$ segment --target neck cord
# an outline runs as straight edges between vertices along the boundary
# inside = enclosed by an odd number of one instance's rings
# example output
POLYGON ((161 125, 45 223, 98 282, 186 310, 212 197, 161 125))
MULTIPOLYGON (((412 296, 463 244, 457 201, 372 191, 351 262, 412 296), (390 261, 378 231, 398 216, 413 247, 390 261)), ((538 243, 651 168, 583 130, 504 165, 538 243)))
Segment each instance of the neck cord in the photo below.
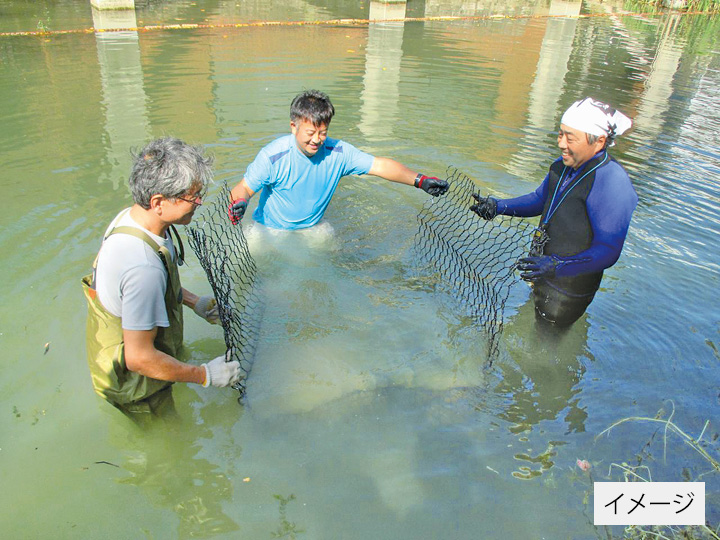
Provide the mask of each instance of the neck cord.
POLYGON ((605 154, 601 162, 596 165, 590 170, 584 174, 567 189, 555 207, 553 207, 558 191, 563 182, 563 178, 568 167, 565 166, 556 187, 550 204, 548 213, 543 221, 543 225, 546 225, 559 207, 573 188, 577 186, 583 179, 602 165, 603 165, 608 158, 607 151, 605 154))

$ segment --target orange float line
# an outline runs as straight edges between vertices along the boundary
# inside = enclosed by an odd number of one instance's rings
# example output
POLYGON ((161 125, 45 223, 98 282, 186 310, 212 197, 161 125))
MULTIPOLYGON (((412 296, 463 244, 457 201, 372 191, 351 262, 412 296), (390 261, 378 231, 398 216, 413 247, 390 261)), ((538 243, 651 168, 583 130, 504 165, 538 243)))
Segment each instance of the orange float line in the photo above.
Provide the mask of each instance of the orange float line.
MULTIPOLYGON (((58 35, 123 32, 124 31, 145 32, 169 30, 185 30, 233 28, 278 27, 303 26, 345 26, 350 25, 359 26, 368 25, 375 22, 453 22, 495 20, 547 19, 554 18, 581 18, 623 16, 636 16, 658 15, 650 12, 620 12, 616 13, 581 14, 576 16, 560 15, 495 15, 473 16, 437 16, 375 20, 367 19, 340 19, 305 21, 269 21, 234 23, 221 23, 213 24, 195 23, 152 25, 137 27, 102 29, 89 28, 60 30, 44 30, 9 32, 0 32, 0 37, 29 36, 49 37, 58 35)), ((669 12, 674 14, 687 15, 707 15, 707 12, 669 12)))

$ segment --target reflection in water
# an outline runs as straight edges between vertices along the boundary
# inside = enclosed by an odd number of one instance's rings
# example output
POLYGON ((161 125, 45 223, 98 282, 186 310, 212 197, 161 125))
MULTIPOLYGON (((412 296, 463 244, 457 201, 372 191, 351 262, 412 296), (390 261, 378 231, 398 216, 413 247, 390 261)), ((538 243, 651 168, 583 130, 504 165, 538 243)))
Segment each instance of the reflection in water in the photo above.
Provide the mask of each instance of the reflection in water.
MULTIPOLYGON (((154 419, 141 425, 123 419, 114 411, 113 418, 107 417, 110 424, 109 438, 112 445, 122 449, 128 460, 119 466, 130 475, 117 480, 122 484, 137 486, 143 494, 146 501, 159 508, 173 512, 178 518, 177 531, 166 531, 168 537, 187 538, 204 538, 239 530, 239 526, 223 511, 223 503, 232 499, 233 491, 231 480, 222 472, 222 467, 198 455, 205 450, 199 440, 214 438, 214 445, 220 444, 222 432, 194 417, 189 405, 183 402, 189 392, 177 389, 179 414, 154 419)), ((233 450, 239 457, 240 447, 233 450)), ((138 523, 137 537, 141 529, 138 523)))
POLYGON ((634 127, 638 138, 642 140, 657 135, 657 127, 665 123, 672 99, 674 77, 679 67, 683 49, 675 44, 674 30, 679 20, 679 15, 669 16, 665 23, 650 71, 644 83, 644 88, 634 121, 634 127))
MULTIPOLYGON (((136 31, 115 31, 111 32, 95 32, 102 85, 103 102, 105 117, 105 131, 108 139, 105 144, 107 160, 110 166, 109 177, 105 175, 99 179, 100 183, 111 182, 115 191, 124 183, 127 173, 129 155, 128 150, 141 144, 150 138, 151 131, 147 113, 147 100, 143 86, 143 76, 138 35, 136 31)), ((137 28, 135 10, 112 10, 108 11, 92 9, 95 29, 137 28)))
MULTIPOLYGON (((536 318, 532 298, 519 308, 518 312, 506 325, 505 336, 509 345, 508 351, 514 363, 498 362, 501 376, 493 392, 510 400, 498 416, 511 424, 510 431, 527 440, 533 427, 545 422, 556 421, 561 414, 567 426, 565 434, 585 432, 586 409, 580 406, 581 379, 586 370, 580 359, 592 359, 587 348, 587 337, 588 323, 586 314, 570 328, 560 330, 547 325, 535 324, 536 318)), ((517 476, 521 478, 532 478, 541 474, 553 465, 552 458, 555 454, 555 448, 563 443, 551 441, 535 455, 529 453, 519 454, 515 457, 523 463, 517 476)))
MULTIPOLYGON (((398 116, 399 89, 404 27, 404 22, 375 22, 369 23, 365 62, 365 73, 363 79, 361 118, 359 125, 361 132, 371 141, 388 140, 393 138, 392 126, 396 123, 398 116)), ((372 1, 370 7, 370 20, 401 19, 405 16, 406 3, 386 3, 372 1)))
MULTIPOLYGON (((519 177, 532 177, 538 157, 535 144, 543 135, 556 129, 556 114, 561 107, 559 85, 565 78, 572 48, 567 45, 573 41, 577 25, 577 18, 555 18, 547 20, 534 79, 531 85, 528 103, 526 138, 533 139, 510 158, 507 169, 511 173, 519 177)), ((553 0, 550 6, 550 15, 578 15, 582 3, 553 0)))

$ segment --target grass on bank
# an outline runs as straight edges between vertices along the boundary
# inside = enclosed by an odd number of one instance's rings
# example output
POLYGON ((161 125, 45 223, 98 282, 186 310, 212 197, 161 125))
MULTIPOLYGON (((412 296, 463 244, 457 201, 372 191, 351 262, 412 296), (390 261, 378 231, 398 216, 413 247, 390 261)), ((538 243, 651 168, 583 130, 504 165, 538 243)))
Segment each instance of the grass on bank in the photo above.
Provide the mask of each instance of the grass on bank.
POLYGON ((631 0, 631 4, 638 6, 645 6, 660 9, 665 9, 669 8, 678 10, 695 12, 720 13, 720 0, 631 0))

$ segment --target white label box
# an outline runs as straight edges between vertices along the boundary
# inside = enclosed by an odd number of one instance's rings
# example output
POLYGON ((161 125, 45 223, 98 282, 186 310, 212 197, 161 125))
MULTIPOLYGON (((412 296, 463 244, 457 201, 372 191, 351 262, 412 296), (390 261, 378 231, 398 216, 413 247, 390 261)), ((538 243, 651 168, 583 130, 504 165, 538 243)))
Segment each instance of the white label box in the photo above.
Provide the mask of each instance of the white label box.
POLYGON ((705 525, 705 482, 594 482, 594 525, 705 525))

